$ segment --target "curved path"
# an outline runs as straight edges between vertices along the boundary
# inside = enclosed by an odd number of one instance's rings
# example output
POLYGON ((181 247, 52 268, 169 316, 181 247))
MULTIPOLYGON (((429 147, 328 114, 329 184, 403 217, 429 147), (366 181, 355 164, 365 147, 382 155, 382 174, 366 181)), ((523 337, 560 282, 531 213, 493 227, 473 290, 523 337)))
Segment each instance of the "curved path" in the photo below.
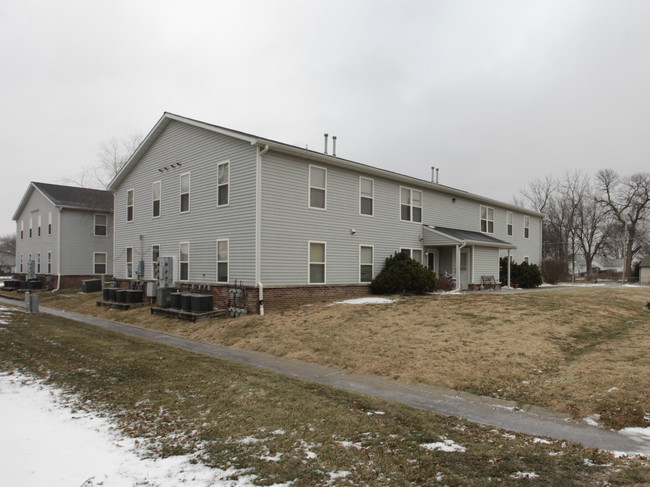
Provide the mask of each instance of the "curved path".
MULTIPOLYGON (((264 353, 206 343, 158 331, 49 307, 40 307, 41 312, 135 336, 191 351, 255 366, 351 391, 358 392, 395 401, 415 407, 521 433, 577 443, 589 447, 612 451, 650 455, 650 439, 603 429, 574 421, 565 415, 534 406, 517 407, 516 403, 422 384, 410 384, 376 376, 348 372, 344 370, 293 359, 280 358, 264 353)), ((16 305, 16 301, 0 297, 0 303, 16 305)))

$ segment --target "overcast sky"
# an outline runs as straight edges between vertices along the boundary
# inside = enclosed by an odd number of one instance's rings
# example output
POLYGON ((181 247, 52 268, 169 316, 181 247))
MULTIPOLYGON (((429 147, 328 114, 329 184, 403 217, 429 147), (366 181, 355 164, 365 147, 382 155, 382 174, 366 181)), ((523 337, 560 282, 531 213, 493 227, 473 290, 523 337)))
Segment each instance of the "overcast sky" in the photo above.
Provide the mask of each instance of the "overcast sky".
POLYGON ((650 170, 650 1, 546 0, 478 0, 420 1, 337 0, 123 1, 19 0, 0 3, 0 162, 1 166, 0 235, 16 231, 11 218, 30 181, 60 183, 97 163, 100 144, 114 137, 125 138, 136 132, 146 134, 165 111, 319 151, 323 149, 323 132, 338 136, 337 156, 429 180, 432 166, 440 167, 440 183, 507 202, 533 179, 580 168, 591 173, 608 166, 624 174, 650 170))

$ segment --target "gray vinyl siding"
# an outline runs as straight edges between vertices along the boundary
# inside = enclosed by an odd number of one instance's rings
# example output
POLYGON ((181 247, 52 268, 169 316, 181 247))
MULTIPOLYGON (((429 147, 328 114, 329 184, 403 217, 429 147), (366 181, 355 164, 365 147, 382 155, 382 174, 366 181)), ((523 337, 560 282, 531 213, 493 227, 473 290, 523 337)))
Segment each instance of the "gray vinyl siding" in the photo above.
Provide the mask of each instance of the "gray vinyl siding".
POLYGON ((499 279, 499 251, 497 248, 481 247, 474 247, 473 264, 473 280, 471 275, 470 278, 470 282, 477 283, 481 283, 481 276, 494 276, 495 279, 499 279))
POLYGON ((47 274, 47 253, 52 251, 52 274, 58 273, 58 263, 56 258, 57 254, 58 242, 57 236, 59 231, 57 223, 57 210, 48 199, 43 196, 38 190, 34 190, 31 194, 16 222, 16 272, 20 272, 20 256, 23 255, 24 272, 27 272, 27 260, 30 253, 35 261, 39 252, 41 253, 41 274, 47 274), (53 225, 52 235, 48 235, 47 231, 48 223, 48 213, 52 211, 53 225), (42 221, 41 236, 39 237, 37 232, 38 224, 38 215, 41 215, 42 221), (33 235, 31 239, 29 237, 29 220, 30 216, 33 220, 33 235), (20 225, 21 219, 24 223, 24 237, 21 241, 20 234, 20 225))
POLYGON ((61 249, 60 255, 61 263, 61 275, 94 275, 93 255, 96 252, 107 254, 107 274, 111 273, 112 265, 113 243, 112 215, 102 212, 96 213, 107 215, 107 236, 94 236, 95 222, 94 218, 95 212, 78 210, 61 209, 61 249))
POLYGON ((144 260, 144 278, 151 279, 151 254, 153 245, 160 245, 160 256, 175 257, 174 277, 178 279, 179 255, 179 243, 190 242, 189 282, 216 283, 216 242, 221 239, 229 239, 229 276, 231 283, 236 279, 253 285, 255 277, 255 189, 256 149, 246 142, 193 126, 173 121, 163 131, 115 190, 115 276, 126 278, 126 247, 134 247, 134 271, 139 260, 144 260), (229 205, 217 207, 217 164, 230 160, 229 193, 229 205), (180 175, 190 172, 190 212, 180 214, 180 175), (152 185, 154 181, 161 181, 161 217, 152 217, 152 185), (126 199, 128 189, 134 189, 134 218, 132 222, 126 222, 126 199), (180 160, 181 166, 175 166, 180 160))

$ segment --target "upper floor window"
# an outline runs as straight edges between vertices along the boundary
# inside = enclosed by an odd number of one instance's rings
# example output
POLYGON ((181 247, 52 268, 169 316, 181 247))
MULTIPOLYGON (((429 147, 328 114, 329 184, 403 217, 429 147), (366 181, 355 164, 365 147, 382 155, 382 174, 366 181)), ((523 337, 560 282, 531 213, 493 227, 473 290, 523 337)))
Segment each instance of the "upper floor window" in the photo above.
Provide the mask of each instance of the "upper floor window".
POLYGON ((94 214, 94 236, 107 236, 107 214, 94 214))
POLYGON ((93 258, 94 274, 106 274, 107 262, 107 253, 94 253, 93 258))
POLYGON ((225 206, 229 204, 229 162, 224 162, 219 164, 217 170, 218 174, 217 191, 217 206, 225 206))
POLYGON ((50 211, 48 214, 48 234, 51 235, 52 233, 52 214, 50 211))
POLYGON ((359 183, 360 191, 360 214, 372 216, 374 211, 374 181, 371 179, 363 177, 360 177, 359 183))
POLYGON ((511 237, 513 236, 513 213, 509 211, 507 213, 507 226, 506 224, 507 230, 507 235, 511 237))
POLYGON ((316 166, 310 166, 309 179, 310 194, 309 197, 309 205, 311 208, 326 209, 326 188, 327 170, 316 166))
POLYGON ((229 282, 228 272, 229 260, 229 240, 217 240, 217 282, 229 282))
POLYGON ((190 173, 185 173, 180 175, 180 211, 181 213, 190 211, 190 173))
POLYGON ((309 284, 320 284, 325 283, 326 277, 326 244, 319 242, 309 242, 309 284))
POLYGON ((179 280, 184 281, 189 281, 190 261, 190 246, 189 242, 185 242, 179 244, 179 257, 180 267, 179 280))
POLYGON ((159 264, 158 259, 160 255, 160 246, 158 245, 153 245, 152 248, 152 278, 154 279, 158 279, 159 275, 159 264))
POLYGON ((41 235, 42 219, 42 215, 39 214, 37 218, 37 236, 40 237, 41 235))
POLYGON ((29 222, 29 238, 32 238, 33 234, 33 221, 32 217, 30 217, 29 222))
POLYGON ((135 190, 131 189, 127 191, 127 222, 129 221, 133 221, 134 217, 134 191, 135 190))
POLYGON ((528 239, 530 235, 530 229, 529 231, 530 225, 530 220, 529 216, 524 216, 524 238, 528 239))
POLYGON ((155 181, 152 186, 152 217, 159 217, 161 213, 161 181, 155 181))
POLYGON ((403 187, 400 188, 401 212, 401 220, 403 221, 422 222, 422 193, 421 191, 403 187))
MULTIPOLYGON (((24 222, 22 219, 20 222, 20 238, 21 240, 24 239, 24 222)), ((22 268, 21 271, 22 273, 22 268)))
POLYGON ((481 232, 493 234, 494 232, 494 209, 490 207, 484 206, 481 205, 480 209, 481 223, 481 232))
POLYGON ((372 246, 360 246, 360 271, 359 278, 360 282, 371 282, 373 278, 373 256, 374 250, 372 246))

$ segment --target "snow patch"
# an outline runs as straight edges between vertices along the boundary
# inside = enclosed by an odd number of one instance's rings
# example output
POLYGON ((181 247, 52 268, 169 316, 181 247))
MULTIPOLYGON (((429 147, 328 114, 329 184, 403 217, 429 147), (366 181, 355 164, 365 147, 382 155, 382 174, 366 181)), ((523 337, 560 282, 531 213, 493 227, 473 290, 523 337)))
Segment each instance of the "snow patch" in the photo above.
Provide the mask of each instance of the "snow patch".
POLYGON ((512 477, 516 479, 530 478, 531 479, 537 478, 540 476, 539 475, 533 472, 521 472, 519 471, 517 472, 510 477, 512 477))
POLYGON ((451 440, 446 439, 441 442, 430 443, 426 444, 421 444, 420 446, 428 450, 436 450, 446 452, 465 452, 466 448, 463 446, 458 444, 451 440))
POLYGON ((367 297, 363 298, 358 298, 341 301, 335 302, 328 305, 329 306, 333 306, 339 304, 364 305, 362 304, 388 304, 399 300, 397 299, 386 298, 376 297, 367 297))

